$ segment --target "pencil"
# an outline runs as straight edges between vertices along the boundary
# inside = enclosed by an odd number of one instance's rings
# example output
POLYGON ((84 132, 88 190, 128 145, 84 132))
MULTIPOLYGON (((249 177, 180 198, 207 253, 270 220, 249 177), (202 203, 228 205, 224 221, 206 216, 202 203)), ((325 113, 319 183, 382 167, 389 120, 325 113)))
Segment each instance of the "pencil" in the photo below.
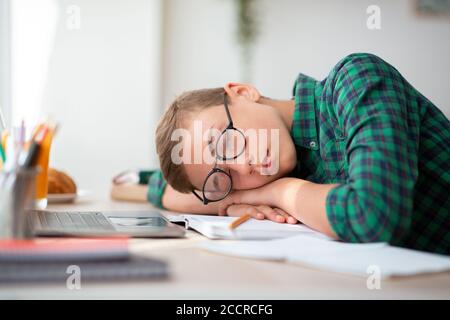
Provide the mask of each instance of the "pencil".
POLYGON ((230 223, 229 227, 230 229, 234 229, 251 218, 251 215, 249 214, 243 214, 243 215, 239 217, 239 218, 235 220, 231 223, 230 223))

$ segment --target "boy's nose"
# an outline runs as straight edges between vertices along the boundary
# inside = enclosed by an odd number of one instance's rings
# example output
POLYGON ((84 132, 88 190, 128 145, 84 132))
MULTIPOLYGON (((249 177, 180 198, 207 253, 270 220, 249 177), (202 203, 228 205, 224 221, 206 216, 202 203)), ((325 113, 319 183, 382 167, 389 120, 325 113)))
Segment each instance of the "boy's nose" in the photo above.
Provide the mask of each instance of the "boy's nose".
POLYGON ((229 161, 226 162, 225 166, 229 169, 238 173, 242 175, 250 175, 254 169, 254 161, 252 156, 247 153, 245 153, 233 160, 229 161))

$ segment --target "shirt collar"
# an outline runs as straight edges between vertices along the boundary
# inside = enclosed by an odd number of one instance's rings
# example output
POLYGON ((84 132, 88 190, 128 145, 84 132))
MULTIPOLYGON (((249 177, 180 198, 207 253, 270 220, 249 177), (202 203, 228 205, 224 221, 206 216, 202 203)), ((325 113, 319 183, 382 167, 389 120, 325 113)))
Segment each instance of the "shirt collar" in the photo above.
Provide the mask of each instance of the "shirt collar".
POLYGON ((308 149, 317 150, 319 149, 319 145, 317 136, 315 99, 316 89, 320 89, 317 85, 317 81, 309 76, 300 73, 295 82, 293 90, 293 97, 295 101, 295 108, 293 116, 293 121, 291 131, 292 136, 295 144, 308 149))

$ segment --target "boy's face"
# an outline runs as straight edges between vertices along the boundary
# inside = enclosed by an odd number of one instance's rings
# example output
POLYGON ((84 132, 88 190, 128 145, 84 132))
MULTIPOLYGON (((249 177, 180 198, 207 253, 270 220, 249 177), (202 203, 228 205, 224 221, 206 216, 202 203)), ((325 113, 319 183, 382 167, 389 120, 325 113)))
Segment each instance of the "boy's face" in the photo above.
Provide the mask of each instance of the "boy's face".
MULTIPOLYGON (((244 133, 245 139, 245 148, 242 144, 243 152, 235 160, 217 161, 216 166, 224 171, 229 172, 232 178, 234 190, 254 189, 284 176, 294 169, 297 161, 295 148, 288 127, 282 118, 278 110, 273 107, 255 102, 242 96, 232 99, 228 106, 234 127, 244 133)), ((215 143, 220 133, 228 126, 229 122, 224 105, 205 108, 191 115, 190 119, 185 119, 185 127, 193 138, 190 144, 191 154, 195 154, 197 148, 201 145, 201 152, 211 152, 212 156, 209 160, 202 157, 201 161, 184 164, 188 178, 197 190, 201 190, 206 177, 216 163, 210 159, 215 159, 215 143), (201 139, 195 139, 196 134, 201 139)))

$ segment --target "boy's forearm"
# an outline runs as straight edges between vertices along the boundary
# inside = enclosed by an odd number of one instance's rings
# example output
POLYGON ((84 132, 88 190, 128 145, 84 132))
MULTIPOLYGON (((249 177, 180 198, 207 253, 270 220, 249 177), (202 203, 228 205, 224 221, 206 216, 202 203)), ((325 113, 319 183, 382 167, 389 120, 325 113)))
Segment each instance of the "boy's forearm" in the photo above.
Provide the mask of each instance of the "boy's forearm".
POLYGON ((296 178, 281 178, 260 188, 252 190, 240 191, 236 196, 235 201, 239 203, 246 203, 254 205, 266 205, 279 208, 298 219, 298 220, 312 228, 321 232, 333 238, 337 238, 328 220, 326 212, 326 199, 329 191, 337 185, 335 184, 317 184, 304 180, 296 178))
POLYGON ((338 185, 336 184, 317 184, 304 180, 293 178, 284 178, 275 182, 275 184, 272 189, 272 195, 274 198, 274 204, 296 218, 303 223, 333 238, 337 238, 328 220, 326 210, 326 199, 329 191, 338 185))
POLYGON ((212 203, 205 205, 196 198, 193 194, 187 193, 189 194, 179 192, 175 190, 169 185, 167 185, 163 194, 162 201, 163 207, 170 211, 185 212, 201 214, 217 214, 218 209, 217 207, 217 203, 212 203))
MULTIPOLYGON (((226 203, 228 199, 233 202, 254 205, 266 205, 279 208, 293 216, 306 225, 331 237, 337 238, 328 220, 326 212, 326 198, 329 191, 337 185, 335 184, 316 184, 305 180, 294 178, 282 178, 260 188, 249 190, 238 191, 228 198, 224 198, 226 203)), ((164 208, 173 211, 194 213, 201 214, 217 214, 222 201, 204 205, 192 194, 187 194, 181 193, 175 190, 168 184, 161 200, 164 208)))

